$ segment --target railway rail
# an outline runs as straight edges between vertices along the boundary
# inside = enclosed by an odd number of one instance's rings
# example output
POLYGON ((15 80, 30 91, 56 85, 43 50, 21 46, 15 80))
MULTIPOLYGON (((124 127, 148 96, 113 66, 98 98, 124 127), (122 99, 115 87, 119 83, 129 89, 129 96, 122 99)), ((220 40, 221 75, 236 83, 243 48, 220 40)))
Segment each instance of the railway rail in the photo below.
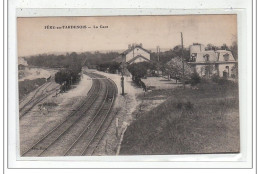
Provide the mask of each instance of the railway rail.
POLYGON ((29 101, 23 106, 19 109, 19 118, 22 118, 24 116, 36 105, 49 96, 55 93, 55 91, 60 87, 56 87, 46 93, 45 92, 47 91, 45 91, 51 84, 51 82, 48 82, 45 87, 43 86, 42 86, 38 89, 37 90, 29 101), (40 93, 37 97, 37 95, 41 90, 41 95, 40 93))
POLYGON ((77 156, 92 155, 98 144, 95 143, 97 143, 96 138, 105 122, 107 117, 108 117, 114 102, 116 91, 113 87, 111 82, 107 78, 107 85, 108 85, 104 101, 103 101, 101 106, 98 109, 91 121, 81 133, 64 155, 67 156, 77 156))
MULTIPOLYGON (((19 110, 20 111, 21 111, 34 100, 39 91, 45 86, 47 86, 43 89, 46 89, 50 84, 50 82, 46 83, 42 85, 35 90, 33 95, 30 100, 23 105, 19 110), (49 85, 46 85, 47 84, 49 85)), ((20 104, 21 106, 21 103, 20 104)))
POLYGON ((117 88, 113 81, 102 76, 97 74, 90 73, 88 74, 93 80, 92 86, 86 98, 81 105, 64 120, 61 122, 44 136, 41 138, 29 148, 25 151, 21 153, 21 156, 51 156, 55 155, 60 156, 64 155, 65 156, 93 155, 93 154, 105 132, 105 131, 110 124, 114 116, 110 114, 112 109, 117 92, 117 88))

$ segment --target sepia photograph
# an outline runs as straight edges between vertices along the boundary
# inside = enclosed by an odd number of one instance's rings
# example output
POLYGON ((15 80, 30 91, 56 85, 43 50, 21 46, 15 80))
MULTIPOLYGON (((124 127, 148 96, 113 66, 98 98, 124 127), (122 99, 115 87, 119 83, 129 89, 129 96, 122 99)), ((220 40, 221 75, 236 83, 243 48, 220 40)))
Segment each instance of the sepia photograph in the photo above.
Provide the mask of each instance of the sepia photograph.
POLYGON ((19 143, 20 157, 98 156, 155 155, 212 154, 235 154, 240 153, 240 144, 238 50, 237 14, 213 14, 193 15, 184 15, 95 16, 47 17, 17 17, 17 79, 19 99, 19 113, 17 117, 19 128, 19 143))

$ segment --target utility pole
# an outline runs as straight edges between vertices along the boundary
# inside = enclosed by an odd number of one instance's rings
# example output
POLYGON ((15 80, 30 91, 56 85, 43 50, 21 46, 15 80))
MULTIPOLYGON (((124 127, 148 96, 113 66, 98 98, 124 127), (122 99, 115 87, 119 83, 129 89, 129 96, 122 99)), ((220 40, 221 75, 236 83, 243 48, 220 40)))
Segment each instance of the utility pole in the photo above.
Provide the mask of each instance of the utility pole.
POLYGON ((122 73, 121 81, 122 93, 123 97, 124 95, 124 77, 122 73))
POLYGON ((125 64, 126 58, 124 54, 123 56, 123 60, 121 66, 122 66, 121 69, 121 82, 122 94, 124 97, 125 92, 124 94, 124 81, 125 67, 126 69, 125 64))
POLYGON ((182 52, 181 56, 182 60, 182 77, 183 89, 185 89, 185 83, 184 70, 184 62, 183 49, 183 35, 181 31, 181 38, 182 52))
POLYGON ((160 48, 161 47, 157 46, 157 60, 159 63, 160 59, 160 48))
POLYGON ((159 71, 160 57, 160 48, 161 47, 157 46, 157 62, 158 60, 157 69, 157 73, 159 77, 159 71))

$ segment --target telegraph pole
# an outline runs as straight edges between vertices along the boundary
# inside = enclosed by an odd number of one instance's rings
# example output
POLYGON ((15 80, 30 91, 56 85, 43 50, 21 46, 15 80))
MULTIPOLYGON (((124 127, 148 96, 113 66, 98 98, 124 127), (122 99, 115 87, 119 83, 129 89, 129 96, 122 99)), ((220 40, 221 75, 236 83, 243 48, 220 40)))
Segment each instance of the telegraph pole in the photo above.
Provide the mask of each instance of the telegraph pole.
POLYGON ((122 95, 124 95, 124 77, 122 73, 121 81, 122 93, 122 95))
POLYGON ((124 73, 125 69, 125 59, 123 60, 121 66, 122 64, 121 71, 121 82, 122 94, 124 97, 124 75, 125 71, 124 73))
POLYGON ((160 59, 160 48, 161 47, 157 46, 157 63, 158 61, 157 68, 157 73, 159 77, 159 73, 160 59))
POLYGON ((160 59, 160 48, 161 47, 157 46, 157 60, 159 63, 160 59))
POLYGON ((184 70, 184 62, 183 49, 183 35, 181 31, 181 38, 182 52, 181 56, 182 60, 182 77, 183 89, 185 89, 185 83, 184 70))

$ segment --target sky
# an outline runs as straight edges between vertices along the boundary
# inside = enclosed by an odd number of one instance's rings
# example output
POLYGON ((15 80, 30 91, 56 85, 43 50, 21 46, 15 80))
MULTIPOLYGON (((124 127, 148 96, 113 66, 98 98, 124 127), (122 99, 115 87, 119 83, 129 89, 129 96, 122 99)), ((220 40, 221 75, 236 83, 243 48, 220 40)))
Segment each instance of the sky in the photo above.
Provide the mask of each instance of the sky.
POLYGON ((123 50, 128 48, 128 44, 135 43, 142 43, 144 48, 149 49, 155 49, 159 46, 163 49, 169 49, 181 44, 181 38, 180 33, 183 32, 183 43, 185 48, 194 43, 200 43, 206 45, 210 43, 217 46, 224 44, 231 45, 237 36, 237 19, 236 15, 184 15, 178 16, 121 16, 99 17, 47 17, 25 18, 17 18, 17 41, 18 57, 47 53, 77 52, 113 50, 123 50), (67 26, 82 26, 88 28, 76 28, 72 29, 64 28, 67 26), (54 26, 56 29, 46 29, 47 26, 54 26), (106 28, 101 28, 100 25, 108 27, 106 28))

